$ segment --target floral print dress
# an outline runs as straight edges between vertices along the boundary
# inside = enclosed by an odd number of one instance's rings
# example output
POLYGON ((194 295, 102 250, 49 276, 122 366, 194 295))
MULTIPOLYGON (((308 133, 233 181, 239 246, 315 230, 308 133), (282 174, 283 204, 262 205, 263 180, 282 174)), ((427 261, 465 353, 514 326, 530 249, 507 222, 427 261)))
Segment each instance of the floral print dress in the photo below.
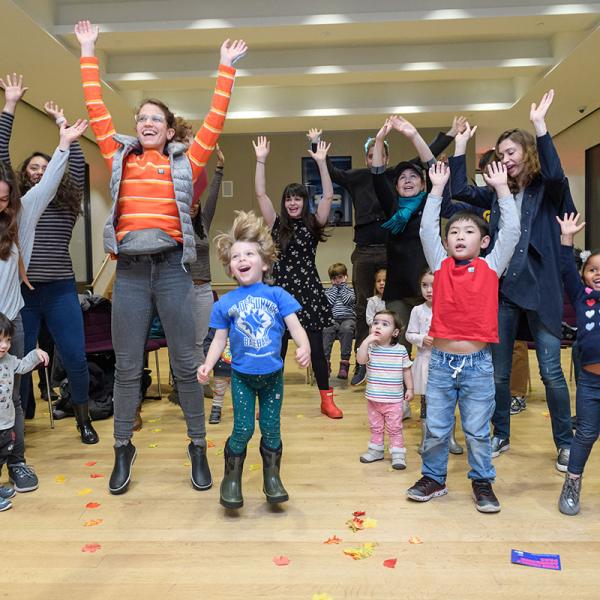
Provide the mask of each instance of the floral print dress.
MULTIPOLYGON (((301 220, 294 220, 294 234, 285 252, 281 254, 274 266, 273 273, 275 284, 280 286, 293 296, 301 305, 302 309, 298 314, 301 325, 307 330, 321 330, 333 324, 333 319, 330 305, 327 299, 316 267, 315 258, 318 241, 301 220)), ((278 215, 272 227, 272 238, 279 247, 281 221, 278 215)))

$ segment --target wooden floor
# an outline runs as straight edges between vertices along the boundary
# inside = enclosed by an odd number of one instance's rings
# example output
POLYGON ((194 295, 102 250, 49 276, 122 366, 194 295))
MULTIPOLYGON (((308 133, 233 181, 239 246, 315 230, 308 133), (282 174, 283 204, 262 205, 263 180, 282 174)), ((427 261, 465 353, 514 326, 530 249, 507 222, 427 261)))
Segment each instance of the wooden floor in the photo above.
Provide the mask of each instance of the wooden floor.
POLYGON ((409 468, 403 472, 392 471, 389 460, 363 466, 357 458, 366 448, 368 434, 364 390, 337 384, 337 399, 346 416, 335 422, 320 416, 317 389, 306 386, 300 369, 289 364, 282 427, 285 450, 282 475, 292 500, 275 510, 262 497, 257 434, 249 447, 244 479, 245 507, 229 514, 218 504, 218 489, 223 469, 222 447, 231 429, 231 409, 227 408, 221 425, 207 425, 214 487, 205 493, 191 489, 184 423, 179 410, 165 400, 145 402, 143 429, 134 439, 138 452, 129 493, 112 497, 106 490, 112 466, 112 420, 95 424, 102 438, 98 446, 87 447, 79 443, 72 420, 62 420, 51 432, 44 404, 38 404, 38 416, 27 424, 28 459, 40 477, 40 490, 14 497, 12 510, 0 514, 4 550, 0 568, 3 583, 0 597, 20 599, 232 599, 280 599, 343 598, 378 599, 600 598, 600 479, 597 454, 589 462, 583 486, 583 510, 577 518, 561 516, 556 507, 563 477, 554 469, 555 454, 546 407, 537 375, 533 377, 534 390, 525 412, 513 418, 512 448, 496 461, 498 476, 495 488, 503 507, 498 515, 479 515, 472 504, 465 456, 451 457, 448 482, 449 495, 422 505, 406 500, 405 491, 419 475, 418 420, 405 421, 409 468), (561 554, 563 569, 560 573, 510 564, 512 548, 533 552, 561 554), (377 527, 353 533, 345 524, 354 511, 366 511, 366 516, 377 520, 377 527), (344 549, 376 542, 372 558, 355 561, 342 553, 344 549), (275 566, 273 556, 288 556, 288 566, 275 566), (398 558, 395 570, 383 566, 384 559, 398 558), (322 543, 333 535, 343 539, 339 545, 322 543), (89 544, 100 545, 94 553, 82 551, 89 544))

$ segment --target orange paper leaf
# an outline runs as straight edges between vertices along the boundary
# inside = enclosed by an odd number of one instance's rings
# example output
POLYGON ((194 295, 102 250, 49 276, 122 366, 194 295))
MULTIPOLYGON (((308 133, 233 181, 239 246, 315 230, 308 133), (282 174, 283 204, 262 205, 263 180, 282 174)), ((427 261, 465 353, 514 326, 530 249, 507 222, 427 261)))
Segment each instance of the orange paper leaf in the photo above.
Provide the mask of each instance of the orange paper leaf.
POLYGON ((97 543, 89 543, 84 545, 81 549, 82 552, 90 553, 94 553, 101 549, 101 545, 97 543))
POLYGON ((290 559, 286 556, 280 555, 282 556, 276 556, 272 559, 275 565, 280 566, 285 566, 289 565, 290 561, 290 559))
POLYGON ((387 559, 383 561, 383 566, 389 568, 395 568, 397 562, 397 558, 390 558, 392 559, 387 559))
POLYGON ((103 478, 104 476, 103 474, 97 473, 91 473, 90 476, 90 478, 94 479, 97 478, 103 478))
POLYGON ((212 448, 215 447, 215 443, 211 440, 207 440, 207 446, 208 448, 212 448))
POLYGON ((84 466, 89 467, 95 466, 98 463, 95 461, 88 461, 90 462, 86 462, 84 466))
POLYGON ((94 502, 90 502, 86 504, 86 508, 89 509, 95 509, 100 507, 101 505, 100 503, 94 502))
POLYGON ((340 544, 343 540, 335 535, 332 535, 334 536, 328 538, 328 539, 323 542, 325 544, 330 544, 328 545, 335 544, 340 544))
POLYGON ((86 527, 91 527, 99 525, 103 523, 103 519, 92 519, 85 522, 84 522, 83 526, 86 527))

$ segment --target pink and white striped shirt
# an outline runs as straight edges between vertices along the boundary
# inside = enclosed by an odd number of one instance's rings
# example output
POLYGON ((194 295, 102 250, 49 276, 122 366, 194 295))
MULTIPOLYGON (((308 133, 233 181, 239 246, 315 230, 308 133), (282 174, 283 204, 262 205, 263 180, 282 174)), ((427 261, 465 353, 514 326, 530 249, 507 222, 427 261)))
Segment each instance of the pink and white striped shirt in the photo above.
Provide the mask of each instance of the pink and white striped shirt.
POLYGON ((404 392, 403 369, 409 368, 412 363, 405 347, 400 344, 388 346, 380 346, 376 344, 371 344, 368 349, 366 399, 370 401, 389 403, 396 403, 404 401, 404 392))

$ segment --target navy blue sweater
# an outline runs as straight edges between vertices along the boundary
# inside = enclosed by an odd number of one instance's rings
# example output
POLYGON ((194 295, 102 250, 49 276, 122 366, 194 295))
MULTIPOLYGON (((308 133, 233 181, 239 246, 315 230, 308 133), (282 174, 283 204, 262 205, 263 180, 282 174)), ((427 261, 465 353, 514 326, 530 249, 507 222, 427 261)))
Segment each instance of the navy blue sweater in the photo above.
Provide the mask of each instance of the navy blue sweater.
MULTIPOLYGON (((505 275, 501 280, 500 294, 514 304, 524 309, 536 311, 544 325, 557 337, 561 338, 563 305, 563 291, 560 268, 560 229, 555 216, 576 211, 565 175, 551 137, 548 133, 537 138, 537 148, 542 172, 524 191, 521 216, 521 236, 505 275)), ((468 185, 465 156, 450 158, 452 197, 479 207, 491 209, 490 228, 492 239, 488 252, 492 249, 497 236, 500 214, 498 203, 494 190, 486 186, 481 187, 468 185)))
POLYGON ((582 366, 600 363, 600 291, 593 291, 584 284, 575 265, 572 246, 561 246, 561 269, 565 288, 572 305, 576 312, 577 324, 577 343, 580 353, 582 366))

